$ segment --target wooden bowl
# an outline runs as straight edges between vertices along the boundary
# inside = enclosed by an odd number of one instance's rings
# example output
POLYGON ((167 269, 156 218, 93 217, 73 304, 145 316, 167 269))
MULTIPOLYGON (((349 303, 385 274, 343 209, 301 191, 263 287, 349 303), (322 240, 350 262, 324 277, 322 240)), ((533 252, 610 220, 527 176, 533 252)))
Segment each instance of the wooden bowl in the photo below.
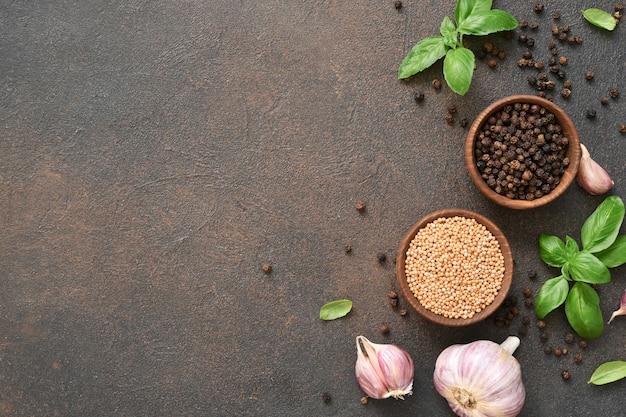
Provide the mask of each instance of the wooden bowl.
POLYGON ((491 221, 478 213, 462 209, 446 209, 430 213, 413 225, 400 244, 396 261, 396 273, 401 291, 404 298, 419 314, 432 322, 446 326, 460 327, 470 325, 483 320, 495 312, 505 299, 511 287, 514 266, 512 253, 508 242, 501 230, 491 221), (473 219, 487 228, 499 243, 504 260, 504 266, 505 270, 501 287, 493 302, 470 318, 448 318, 426 309, 415 296, 409 286, 405 270, 406 257, 410 244, 420 229, 437 219, 443 217, 454 217, 457 216, 473 219))
POLYGON ((479 190, 483 194, 492 201, 504 207, 521 210, 535 208, 550 203, 562 195, 575 179, 578 170, 581 154, 579 135, 572 121, 561 108, 551 101, 532 95, 514 95, 498 100, 483 110, 477 117, 471 126, 466 138, 465 149, 465 155, 466 165, 472 180, 479 190), (561 176, 560 183, 550 192, 542 197, 531 200, 522 200, 509 198, 492 190, 482 178, 477 166, 474 149, 475 140, 488 118, 496 113, 504 107, 517 103, 538 104, 554 114, 562 129, 562 134, 568 137, 569 142, 566 154, 570 161, 569 165, 561 176))

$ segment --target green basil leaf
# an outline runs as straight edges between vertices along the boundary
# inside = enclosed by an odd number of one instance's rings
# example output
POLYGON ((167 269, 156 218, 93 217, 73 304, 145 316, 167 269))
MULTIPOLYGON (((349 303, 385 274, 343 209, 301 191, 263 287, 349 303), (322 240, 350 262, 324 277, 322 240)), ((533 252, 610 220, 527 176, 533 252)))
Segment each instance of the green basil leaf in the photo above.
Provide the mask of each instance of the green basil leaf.
POLYGON ((581 232, 582 247, 586 251, 594 253, 604 250, 611 246, 615 240, 619 232, 624 216, 625 209, 624 204, 620 197, 616 196, 610 196, 605 199, 588 218, 583 225, 581 232))
POLYGON ((398 70, 398 79, 402 79, 407 78, 427 68, 446 55, 447 48, 445 45, 443 36, 430 36, 418 42, 403 60, 398 70))
POLYGON ((617 24, 617 20, 609 13, 603 10, 596 8, 590 8, 581 12, 588 22, 597 27, 611 31, 615 28, 617 24))
POLYGON ((456 23, 459 25, 469 16, 473 13, 478 11, 489 10, 492 8, 492 0, 458 0, 456 5, 454 14, 456 23))
POLYGON ((604 326, 604 322, 601 311, 599 307, 599 297, 595 290, 587 284, 582 282, 576 282, 570 290, 565 303, 565 311, 568 321, 577 334, 583 338, 592 339, 599 337, 602 333, 604 326))
POLYGON ((457 42, 458 34, 454 25, 450 18, 446 16, 443 20, 440 27, 440 32, 444 39, 444 43, 447 47, 451 48, 455 48, 457 46, 457 42))
POLYGON ((565 249, 565 256, 567 260, 573 259, 577 256, 579 252, 579 248, 577 243, 574 239, 569 236, 566 236, 565 249))
POLYGON ((345 316, 351 311, 352 307, 352 301, 345 299, 341 299, 327 303, 321 307, 320 312, 320 319, 325 320, 334 320, 345 316))
POLYGON ((611 361, 602 364, 594 371, 588 383, 596 385, 602 385, 616 381, 626 377, 626 361, 611 361))
POLYGON ((614 268, 623 265, 626 261, 626 235, 619 235, 614 242, 610 247, 602 251, 595 253, 595 256, 605 265, 609 268, 614 268))
POLYGON ((558 267, 564 265, 567 260, 565 248, 565 243, 559 238, 555 236, 543 234, 540 234, 539 241, 541 259, 548 265, 558 267))
POLYGON ((518 24, 517 20, 511 15, 504 11, 495 9, 493 10, 486 10, 475 12, 470 15, 460 24, 458 24, 457 32, 470 35, 485 35, 496 32, 515 29, 518 24))
POLYGON ((541 287, 535 301, 535 311, 538 318, 542 319, 549 313, 564 303, 568 294, 569 288, 568 282, 562 275, 548 280, 541 287))
POLYGON ((567 280, 572 281, 571 276, 569 268, 569 262, 566 262, 561 268, 561 273, 567 280))
POLYGON ((464 47, 460 47, 455 49, 451 49, 447 52, 444 60, 443 69, 444 77, 449 87, 456 93, 462 96, 468 91, 472 80, 475 62, 475 57, 472 51, 464 47))
POLYGON ((610 282, 610 271, 597 257, 592 254, 585 252, 579 252, 577 256, 568 262, 568 271, 572 280, 585 282, 593 284, 598 284, 610 282))

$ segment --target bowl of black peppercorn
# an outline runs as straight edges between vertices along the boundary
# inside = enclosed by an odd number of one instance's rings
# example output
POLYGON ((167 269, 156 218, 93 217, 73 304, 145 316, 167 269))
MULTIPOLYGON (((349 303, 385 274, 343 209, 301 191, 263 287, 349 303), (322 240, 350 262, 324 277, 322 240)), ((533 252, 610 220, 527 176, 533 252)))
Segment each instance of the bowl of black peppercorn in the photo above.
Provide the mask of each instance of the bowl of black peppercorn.
POLYGON ((482 194, 495 203, 508 208, 521 210, 534 208, 548 204, 561 196, 574 181, 578 170, 581 154, 579 135, 572 121, 562 108, 553 102, 537 96, 529 95, 514 95, 498 100, 484 109, 473 122, 467 136, 465 146, 465 155, 466 165, 472 180, 482 194))

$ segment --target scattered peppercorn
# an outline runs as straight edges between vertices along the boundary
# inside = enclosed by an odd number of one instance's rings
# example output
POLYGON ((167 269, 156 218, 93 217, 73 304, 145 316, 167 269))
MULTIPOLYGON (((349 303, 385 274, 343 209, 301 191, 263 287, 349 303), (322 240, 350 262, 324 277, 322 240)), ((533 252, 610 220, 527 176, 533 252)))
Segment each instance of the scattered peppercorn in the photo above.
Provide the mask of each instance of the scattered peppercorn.
POLYGON ((535 39, 533 38, 528 38, 526 42, 526 45, 530 47, 534 46, 535 44, 535 39))
POLYGON ((531 318, 528 316, 523 316, 522 320, 522 324, 527 325, 529 325, 531 322, 531 318))
POLYGON ((568 349, 566 348, 562 348, 561 350, 563 355, 567 355, 568 353, 568 349))
POLYGON ((567 370, 563 370, 562 373, 562 378, 565 380, 569 380, 571 377, 571 373, 567 370))
POLYGON ((558 35, 560 32, 560 31, 559 27, 555 24, 553 24, 551 29, 551 33, 554 35, 558 35))
POLYGON ((528 297, 529 298, 525 298, 524 302, 526 306, 526 307, 530 307, 534 304, 534 300, 532 298, 528 297))
POLYGON ((620 94, 618 89, 611 89, 609 93, 609 95, 610 97, 615 99, 619 97, 619 93, 620 94))
POLYGON ((552 353, 552 347, 548 345, 547 344, 544 348, 544 352, 545 354, 549 354, 552 353))
POLYGON ((520 34, 518 37, 518 41, 521 43, 526 43, 528 39, 527 35, 524 34, 520 34))
POLYGON ((622 134, 625 134, 626 132, 626 124, 621 124, 619 128, 619 132, 622 134))
POLYGON ((553 352, 554 352, 554 355, 558 357, 559 356, 561 356, 562 352, 562 351, 559 347, 555 348, 553 352))
POLYGON ((543 320, 538 320, 537 323, 537 327, 540 328, 545 328, 546 326, 546 322, 543 320))
POLYGON ((585 76, 586 79, 588 80, 592 80, 595 76, 594 72, 592 71, 586 71, 585 76))
POLYGON ((534 9, 534 10, 536 13, 540 13, 543 12, 544 8, 544 4, 540 3, 536 3, 534 9))
POLYGON ((378 252, 376 256, 379 263, 385 263, 387 259, 387 255, 383 252, 378 252))
POLYGON ((576 36, 575 39, 575 43, 578 44, 582 44, 583 42, 583 38, 580 36, 576 36))
POLYGON ((387 295, 388 295, 388 298, 392 299, 396 299, 398 298, 398 294, 394 291, 389 291, 387 295))
POLYGON ((624 7, 623 3, 619 2, 617 3, 615 3, 614 8, 615 11, 621 11, 625 8, 624 7))
POLYGON ((553 12, 551 15, 551 17, 555 20, 561 19, 560 18, 560 14, 557 12, 553 12))
POLYGON ((329 393, 325 392, 322 395, 322 399, 325 404, 329 404, 332 400, 331 395, 329 393))
POLYGON ((346 254, 347 253, 351 253, 352 251, 352 246, 350 244, 346 244, 344 248, 346 254))
POLYGON ((414 98, 417 103, 422 103, 425 97, 424 93, 421 91, 417 91, 419 92, 415 92, 414 97, 414 98))
POLYGON ((540 341, 543 343, 547 342, 548 338, 548 336, 546 332, 542 332, 540 336, 540 341))
POLYGON ((357 201, 355 204, 355 206, 356 210, 360 212, 364 212, 366 208, 366 204, 362 201, 357 201))
POLYGON ((391 307, 396 308, 398 304, 398 299, 396 298, 392 299, 391 298, 390 303, 391 307))
POLYGON ((560 56, 562 57, 559 57, 559 64, 563 66, 567 65, 568 63, 568 58, 564 56, 560 56))
POLYGON ((538 27, 539 26, 537 22, 531 22, 529 26, 531 30, 536 30, 538 27))
POLYGON ((574 339, 574 334, 572 333, 567 333, 564 338, 565 342, 569 344, 573 343, 574 339))
POLYGON ((453 114, 447 113, 446 114, 444 117, 445 121, 449 124, 452 124, 454 120, 453 114))
POLYGON ((457 111, 455 106, 453 105, 449 105, 447 108, 448 112, 452 114, 456 113, 456 111, 457 111))
POLYGON ((367 405, 368 403, 368 398, 367 396, 363 396, 360 401, 362 403, 360 404, 367 405))
POLYGON ((570 80, 565 80, 563 84, 564 88, 570 89, 571 91, 572 87, 572 81, 570 80))
POLYGON ((402 9, 403 5, 402 1, 398 0, 394 1, 394 7, 398 10, 402 9))
POLYGON ((432 82, 432 87, 437 90, 439 90, 441 87, 441 81, 437 79, 434 79, 432 82))
POLYGON ((524 29, 525 28, 528 26, 528 21, 525 19, 521 19, 519 22, 519 24, 520 28, 524 29))
POLYGON ((535 270, 532 270, 528 271, 528 278, 532 280, 535 280, 537 277, 537 271, 535 270))
POLYGON ((588 109, 586 113, 586 117, 589 119, 593 119, 595 118, 597 114, 595 110, 591 109, 588 109))
POLYGON ((388 325, 381 325, 380 328, 381 333, 383 334, 387 334, 391 331, 390 330, 388 326, 388 325))
POLYGON ((272 271, 272 267, 271 265, 266 263, 267 264, 263 264, 262 268, 263 270, 266 274, 270 274, 272 271))
POLYGON ((561 27, 561 31, 564 33, 568 33, 570 30, 570 26, 568 25, 564 25, 561 27))
POLYGON ((488 63, 489 68, 493 69, 496 68, 497 64, 497 63, 496 59, 492 58, 490 60, 489 58, 487 65, 488 63))
POLYGON ((621 11, 616 11, 613 13, 613 17, 619 21, 619 19, 620 21, 623 15, 621 11))
POLYGON ((609 100, 608 97, 602 97, 601 102, 602 105, 607 105, 609 104, 609 100))
POLYGON ((574 362, 576 363, 580 363, 582 360, 582 354, 580 353, 576 353, 578 354, 575 354, 574 358, 574 362))
POLYGON ((569 98, 571 94, 571 90, 566 88, 564 88, 563 90, 562 88, 561 94, 563 98, 569 98))
POLYGON ((587 341, 583 339, 584 340, 580 340, 578 344, 579 344, 579 347, 583 348, 583 349, 587 347, 588 346, 588 342, 587 341))
POLYGON ((399 312, 400 316, 406 316, 408 314, 408 310, 406 309, 400 309, 399 312))
POLYGON ((527 287, 523 289, 523 293, 524 297, 528 297, 532 296, 532 289, 528 287, 527 287))
POLYGON ((459 123, 461 127, 466 127, 468 124, 468 119, 466 118, 462 118, 459 123))

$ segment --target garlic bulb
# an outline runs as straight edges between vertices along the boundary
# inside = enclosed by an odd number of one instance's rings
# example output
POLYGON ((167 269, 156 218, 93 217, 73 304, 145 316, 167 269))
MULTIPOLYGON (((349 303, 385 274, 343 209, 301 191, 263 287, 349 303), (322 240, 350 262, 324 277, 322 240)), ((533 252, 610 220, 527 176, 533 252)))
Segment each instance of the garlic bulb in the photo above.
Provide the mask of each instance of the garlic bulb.
POLYGON ((609 175, 599 164, 592 159, 586 147, 582 144, 580 144, 581 152, 581 156, 578 173, 577 174, 577 181, 580 186, 591 195, 597 195, 604 194, 612 188, 614 184, 609 175))
POLYGON ((412 357, 403 349, 391 344, 379 344, 373 343, 363 336, 358 336, 356 340, 357 352, 357 359, 355 367, 356 377, 360 386, 369 397, 376 399, 383 399, 391 397, 398 399, 404 399, 404 395, 412 395, 414 368, 412 357))
POLYGON ((525 390, 521 376, 521 367, 512 354, 519 345, 520 341, 516 336, 509 336, 501 345, 487 340, 481 340, 463 345, 453 345, 445 349, 439 356, 436 362, 434 376, 434 383, 437 390, 448 402, 453 411, 460 417, 513 417, 518 415, 522 408, 525 400, 525 390))

